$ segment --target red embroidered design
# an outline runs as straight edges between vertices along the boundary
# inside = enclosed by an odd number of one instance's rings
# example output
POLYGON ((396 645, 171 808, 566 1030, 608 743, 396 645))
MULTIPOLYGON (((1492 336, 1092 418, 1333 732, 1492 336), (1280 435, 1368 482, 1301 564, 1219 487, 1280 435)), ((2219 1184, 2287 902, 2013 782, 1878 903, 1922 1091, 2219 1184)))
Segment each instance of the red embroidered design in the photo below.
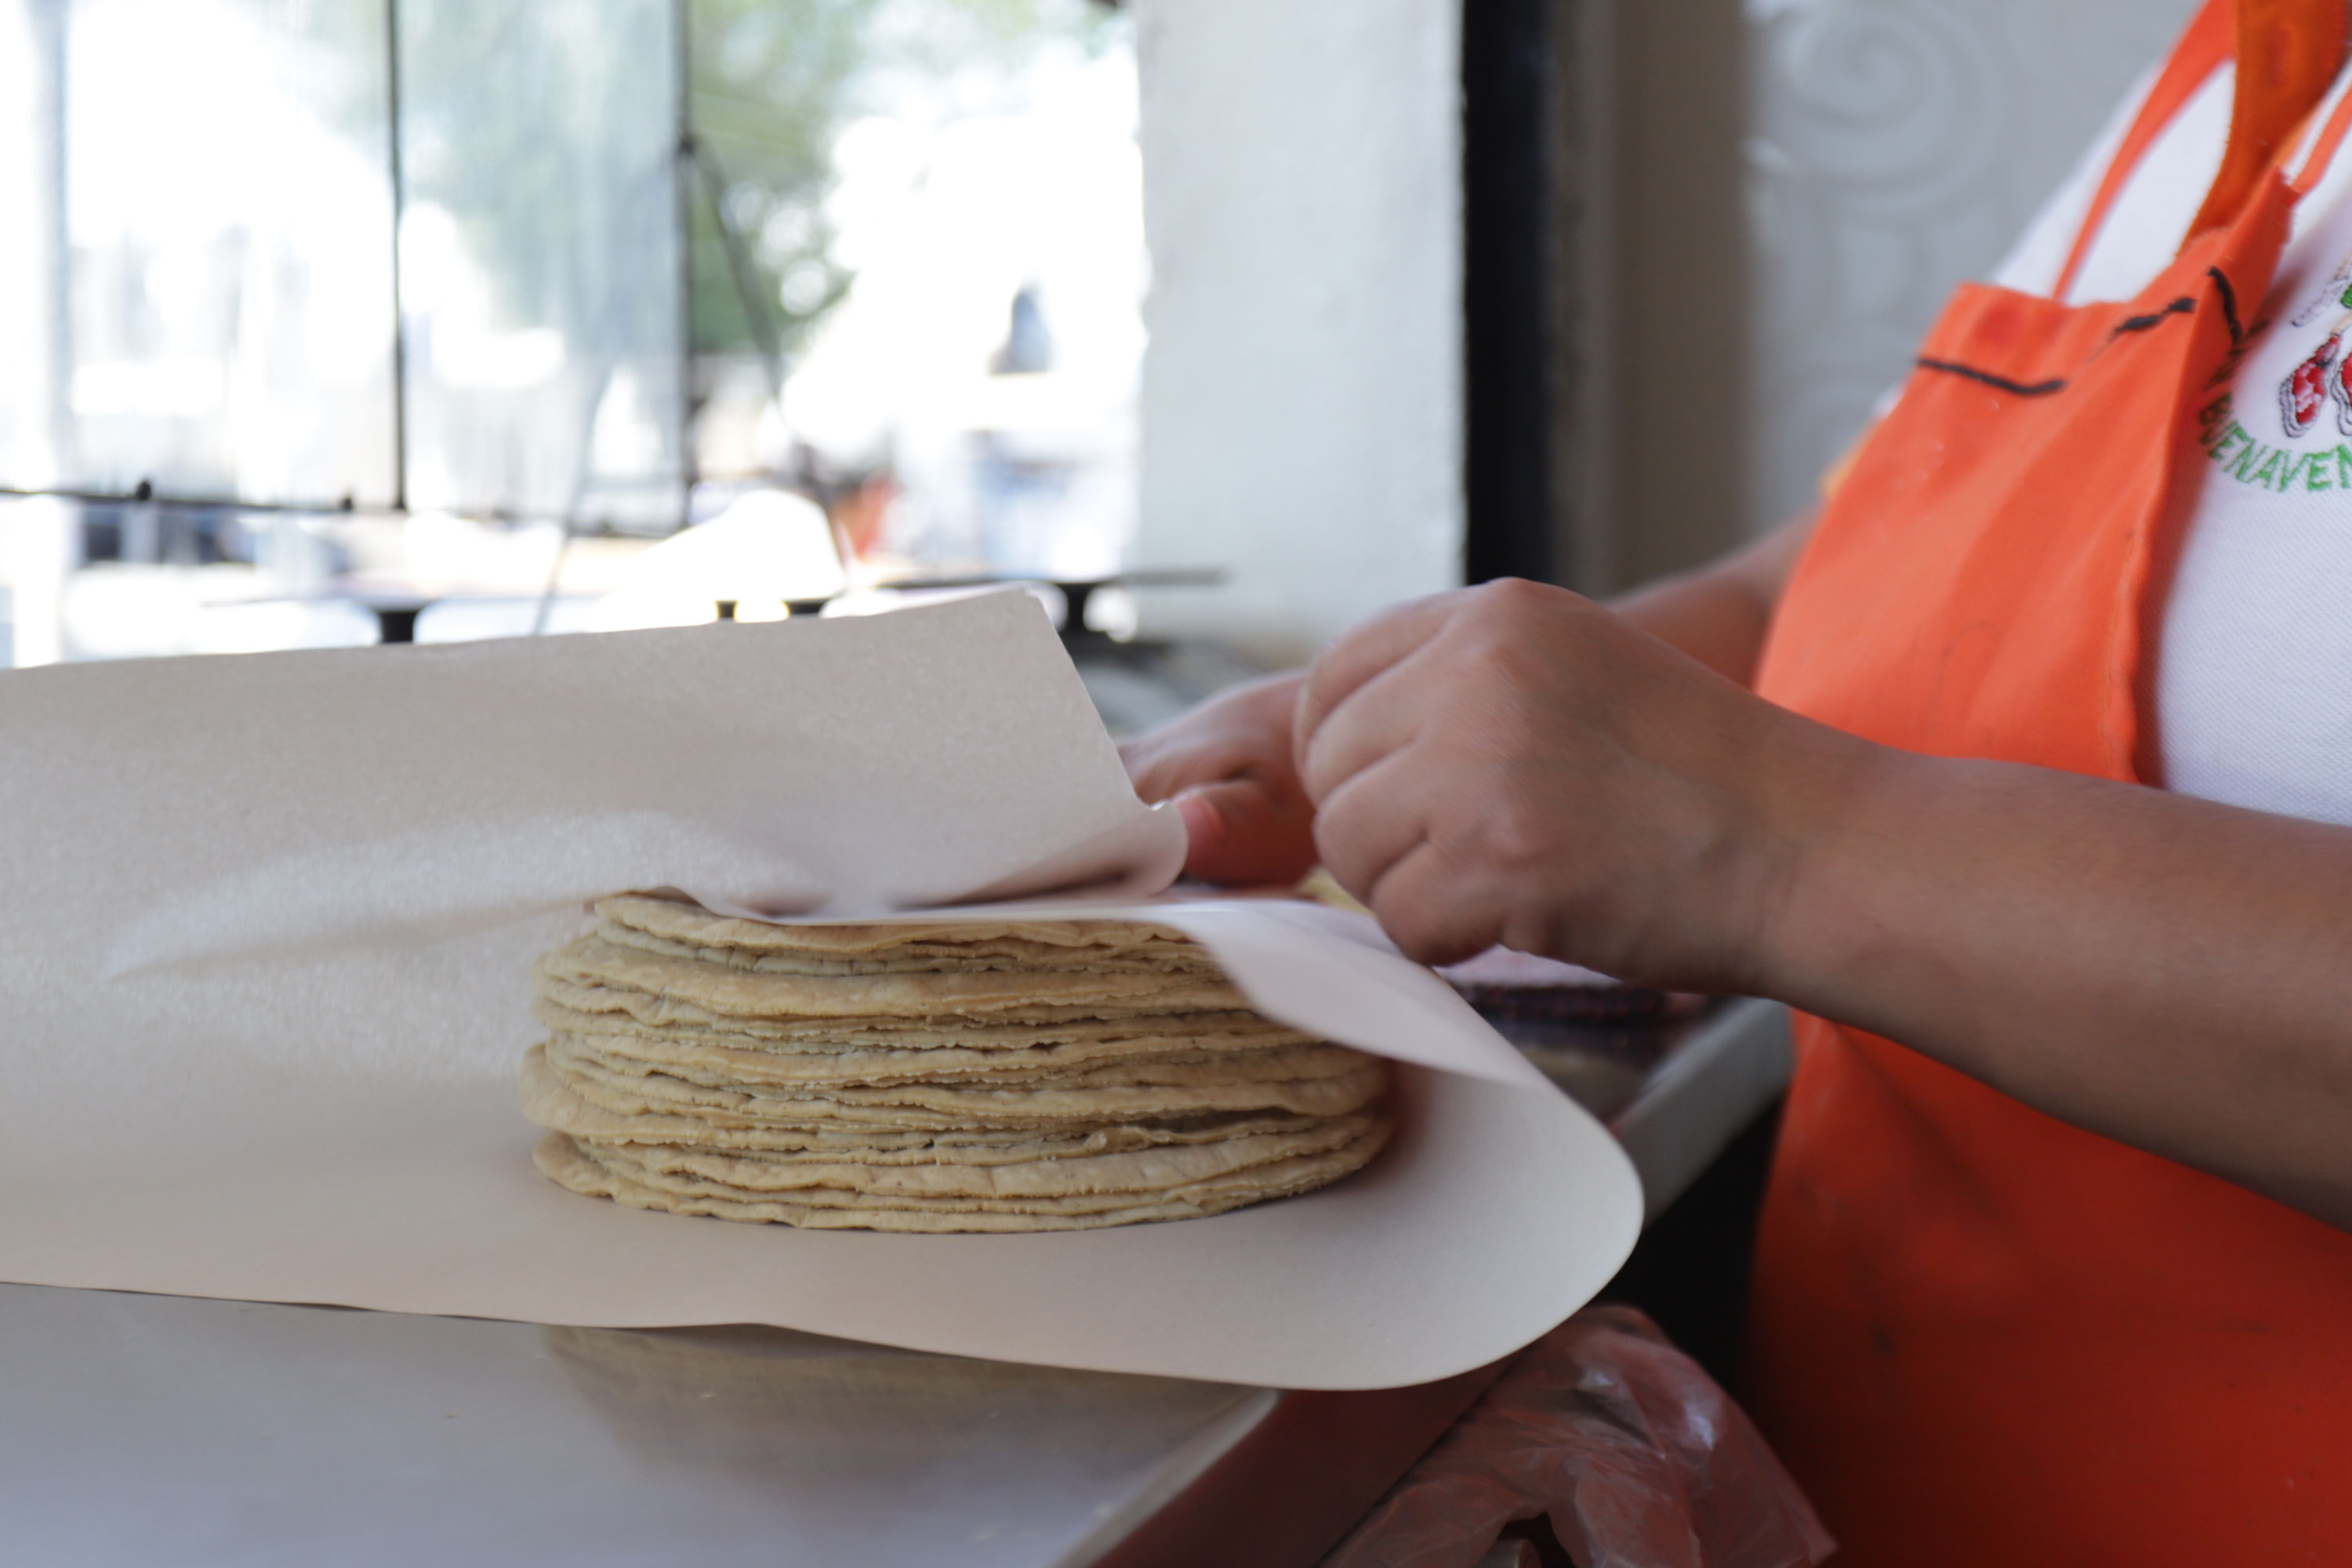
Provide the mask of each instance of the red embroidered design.
POLYGON ((2283 427, 2289 437, 2300 437, 2308 430, 2330 397, 2330 382, 2336 384, 2336 396, 2342 398, 2341 376, 2330 377, 2341 343, 2341 335, 2332 333, 2315 352, 2294 369, 2281 385, 2279 394, 2283 427))

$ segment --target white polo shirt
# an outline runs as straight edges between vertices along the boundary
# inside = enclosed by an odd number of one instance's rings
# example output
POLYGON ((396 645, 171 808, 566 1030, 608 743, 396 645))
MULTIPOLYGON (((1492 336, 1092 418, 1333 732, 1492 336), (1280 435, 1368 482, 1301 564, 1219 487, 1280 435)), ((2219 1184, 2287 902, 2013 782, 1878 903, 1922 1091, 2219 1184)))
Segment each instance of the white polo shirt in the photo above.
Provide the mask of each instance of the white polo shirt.
MULTIPOLYGON (((2182 793, 2277 813, 2352 826, 2352 137, 2301 205, 2273 291, 2254 320, 2263 323, 2231 389, 2203 405, 2199 491, 2156 647, 2156 721, 2165 786, 2182 793)), ((2218 169, 2228 135, 2232 82, 2226 66, 2196 94, 2147 153, 2091 246, 2066 302, 2133 297, 2171 261, 2218 169)), ((2153 79, 2153 73, 2130 96, 2068 181, 2038 216, 1991 281, 2036 295, 2052 292, 2104 172, 2153 79)), ((2308 145, 2352 80, 2348 69, 2313 119, 2308 145)))

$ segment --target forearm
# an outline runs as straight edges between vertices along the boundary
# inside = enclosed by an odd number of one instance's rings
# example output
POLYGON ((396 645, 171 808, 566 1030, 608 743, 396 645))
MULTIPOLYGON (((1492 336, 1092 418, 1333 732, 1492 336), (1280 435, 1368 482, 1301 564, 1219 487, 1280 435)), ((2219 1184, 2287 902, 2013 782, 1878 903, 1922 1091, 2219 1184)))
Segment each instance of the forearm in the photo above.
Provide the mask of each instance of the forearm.
POLYGON ((1742 685, 1751 684, 1779 595, 1811 530, 1814 519, 1809 513, 1734 552, 1695 570, 1659 580, 1609 601, 1608 607, 1636 626, 1742 685))
POLYGON ((1872 748, 1816 803, 1821 814, 1758 947, 1757 989, 1903 1042, 2065 1121, 2224 1176, 2352 1228, 2352 829, 2245 811, 2162 792, 2009 764, 1931 759, 1872 748))
POLYGON ((1741 580, 1712 566, 1657 581, 1610 601, 1608 607, 1636 626, 1742 685, 1751 685, 1773 608, 1741 580))

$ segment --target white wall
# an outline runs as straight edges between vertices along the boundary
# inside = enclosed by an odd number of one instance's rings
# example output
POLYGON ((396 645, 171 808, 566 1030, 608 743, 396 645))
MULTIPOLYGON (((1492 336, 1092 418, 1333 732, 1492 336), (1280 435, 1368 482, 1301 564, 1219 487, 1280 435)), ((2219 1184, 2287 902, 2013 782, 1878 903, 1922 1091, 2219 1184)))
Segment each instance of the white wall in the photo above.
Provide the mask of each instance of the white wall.
POLYGON ((1463 531, 1457 0, 1139 0, 1145 203, 1153 264, 1142 396, 1140 563, 1225 566, 1233 575, 1223 589, 1164 591, 1145 595, 1148 635, 1213 635, 1276 658, 1294 658, 1378 606, 1458 584, 1463 531))

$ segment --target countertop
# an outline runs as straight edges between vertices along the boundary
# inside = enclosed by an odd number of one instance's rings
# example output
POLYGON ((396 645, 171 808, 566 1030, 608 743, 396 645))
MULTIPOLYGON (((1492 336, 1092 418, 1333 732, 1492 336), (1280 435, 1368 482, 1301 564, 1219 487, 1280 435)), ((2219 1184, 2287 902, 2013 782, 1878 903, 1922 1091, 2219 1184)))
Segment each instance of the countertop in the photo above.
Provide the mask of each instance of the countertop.
MULTIPOLYGON (((1476 1396, 1494 1371, 1407 1390, 1318 1394, 966 1361, 756 1328, 614 1331, 19 1286, 0 1289, 0 1537, 7 1562, 55 1565, 559 1564, 568 1568, 723 1561, 847 1568, 1136 1568, 1188 1563, 1297 1568, 1312 1563, 1476 1396)), ((1780 1089, 1789 1070, 1785 1016, 1777 1006, 1739 1001, 1613 1023, 1501 1020, 1540 1066, 1611 1124, 1641 1170, 1654 1218, 1780 1089)))

